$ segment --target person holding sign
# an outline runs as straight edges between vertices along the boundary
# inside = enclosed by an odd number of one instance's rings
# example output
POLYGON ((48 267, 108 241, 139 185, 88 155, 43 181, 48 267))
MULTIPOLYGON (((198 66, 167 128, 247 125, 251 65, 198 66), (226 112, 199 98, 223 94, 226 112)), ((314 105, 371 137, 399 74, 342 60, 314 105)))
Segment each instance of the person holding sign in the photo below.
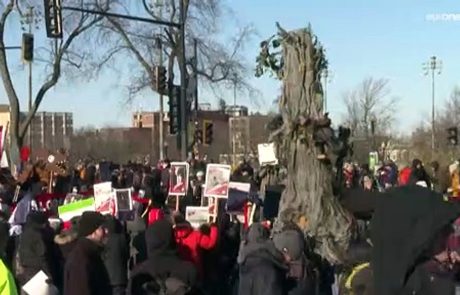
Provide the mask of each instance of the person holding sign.
POLYGON ((211 225, 210 227, 209 234, 205 234, 200 230, 195 230, 182 214, 176 213, 174 217, 174 225, 175 236, 179 254, 182 259, 192 262, 198 270, 199 274, 203 278, 203 270, 202 259, 200 251, 203 250, 211 250, 216 246, 218 238, 218 229, 216 225, 211 225))

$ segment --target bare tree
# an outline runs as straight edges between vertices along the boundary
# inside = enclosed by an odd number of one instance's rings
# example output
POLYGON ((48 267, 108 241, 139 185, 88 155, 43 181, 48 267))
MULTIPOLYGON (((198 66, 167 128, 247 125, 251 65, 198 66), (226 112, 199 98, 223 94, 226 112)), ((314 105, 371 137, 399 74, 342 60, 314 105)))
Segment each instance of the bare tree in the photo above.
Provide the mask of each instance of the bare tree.
MULTIPOLYGON (((82 61, 81 57, 85 50, 75 42, 79 36, 93 28, 102 18, 93 16, 86 14, 78 14, 72 13, 64 14, 64 27, 66 38, 55 42, 49 42, 42 47, 38 48, 39 57, 35 60, 43 65, 46 71, 45 78, 38 90, 33 96, 32 108, 23 116, 21 116, 20 100, 16 90, 19 86, 14 83, 12 79, 10 69, 12 65, 8 62, 7 53, 5 47, 10 44, 5 44, 5 35, 18 32, 17 28, 7 29, 7 26, 24 17, 24 12, 30 4, 33 6, 38 20, 43 10, 42 1, 31 1, 9 0, 0 8, 2 9, 0 21, 0 73, 5 91, 8 97, 10 105, 11 120, 10 125, 11 150, 10 150, 13 163, 17 163, 19 156, 19 149, 24 143, 24 137, 33 118, 48 91, 54 87, 58 82, 65 66, 69 66, 78 68, 82 61)), ((68 1, 70 5, 83 5, 82 1, 75 0, 73 1, 68 1)), ((108 2, 98 5, 107 9, 108 2)))
POLYGON ((384 79, 365 78, 355 89, 344 94, 343 98, 343 102, 346 108, 346 114, 344 118, 345 123, 351 128, 355 137, 365 137, 367 141, 369 138, 371 121, 374 120, 376 133, 385 133, 394 121, 396 112, 397 102, 396 98, 389 98, 390 90, 388 84, 388 80, 384 79))
POLYGON ((448 134, 447 129, 451 127, 460 127, 460 115, 458 111, 460 108, 460 87, 455 87, 452 91, 450 97, 445 102, 443 107, 437 113, 435 119, 435 138, 436 148, 433 154, 431 147, 431 121, 423 119, 418 127, 412 132, 410 141, 412 149, 416 156, 428 162, 436 160, 447 165, 452 161, 458 157, 458 149, 450 144, 447 138, 448 134))
MULTIPOLYGON (((217 91, 221 89, 235 86, 242 91, 255 92, 255 89, 246 81, 249 73, 244 60, 240 53, 247 40, 253 35, 252 27, 244 27, 235 39, 223 41, 219 22, 224 16, 228 16, 227 10, 222 1, 214 0, 207 1, 193 0, 184 0, 186 19, 186 57, 187 71, 186 76, 189 83, 193 83, 193 77, 192 73, 196 73, 201 81, 212 90, 217 91), (196 43, 198 60, 194 61, 193 54, 196 43)), ((129 21, 123 21, 109 17, 100 25, 99 42, 106 44, 109 48, 106 55, 102 56, 100 64, 95 64, 97 71, 109 64, 113 64, 114 60, 130 58, 142 67, 133 67, 133 74, 128 88, 129 92, 129 99, 144 89, 149 88, 156 91, 154 81, 155 77, 154 66, 159 64, 159 42, 161 42, 162 53, 165 58, 169 81, 175 81, 174 71, 178 66, 177 62, 180 51, 180 31, 175 27, 164 27, 129 21)), ((119 1, 117 6, 113 10, 120 10, 133 15, 146 15, 155 20, 179 23, 179 13, 177 0, 151 1, 143 0, 136 5, 128 4, 124 1, 119 1), (161 1, 161 5, 153 3, 161 1)))
POLYGON ((293 222, 300 225, 306 236, 313 236, 317 242, 317 252, 333 263, 340 262, 344 257, 351 235, 351 220, 349 215, 341 206, 333 193, 333 173, 332 166, 326 161, 322 161, 319 157, 322 152, 318 147, 318 131, 324 132, 328 144, 336 140, 330 127, 331 123, 329 119, 323 115, 323 95, 320 78, 322 71, 326 68, 327 64, 323 49, 312 32, 310 28, 287 32, 278 25, 278 34, 261 43, 261 50, 256 71, 258 76, 270 71, 283 81, 282 95, 279 102, 281 116, 271 124, 272 128, 278 128, 271 137, 281 137, 280 150, 283 150, 287 168, 286 188, 283 193, 275 229, 280 230, 285 223, 293 222))
POLYGON ((226 108, 227 108, 227 104, 225 100, 221 98, 220 100, 219 98, 218 104, 218 108, 221 112, 225 112, 226 108))

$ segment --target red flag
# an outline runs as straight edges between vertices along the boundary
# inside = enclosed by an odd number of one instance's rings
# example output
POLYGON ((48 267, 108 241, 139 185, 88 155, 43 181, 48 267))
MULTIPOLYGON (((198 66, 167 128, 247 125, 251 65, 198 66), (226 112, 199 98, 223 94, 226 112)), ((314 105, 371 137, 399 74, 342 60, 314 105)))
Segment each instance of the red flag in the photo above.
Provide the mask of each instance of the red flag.
POLYGON ((20 157, 21 161, 26 162, 29 160, 30 155, 30 151, 29 147, 25 146, 21 148, 20 153, 20 157))

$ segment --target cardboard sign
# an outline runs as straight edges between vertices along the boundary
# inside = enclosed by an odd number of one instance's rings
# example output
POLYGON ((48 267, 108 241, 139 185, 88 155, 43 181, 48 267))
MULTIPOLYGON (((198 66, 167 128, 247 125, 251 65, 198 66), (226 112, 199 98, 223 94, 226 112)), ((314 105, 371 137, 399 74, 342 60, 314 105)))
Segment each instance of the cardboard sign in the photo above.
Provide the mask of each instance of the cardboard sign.
POLYGON ((115 215, 116 211, 116 206, 113 193, 112 192, 112 182, 103 182, 105 183, 95 184, 94 187, 95 209, 98 212, 102 214, 110 214, 115 215))
POLYGON ((270 165, 278 165, 278 160, 276 156, 276 151, 274 143, 266 143, 264 144, 258 144, 258 156, 259 162, 261 166, 270 165))
POLYGON ((95 199, 93 198, 89 198, 82 200, 78 201, 61 206, 58 207, 59 217, 59 218, 63 220, 63 222, 70 221, 73 217, 80 216, 86 211, 95 211, 95 199))
POLYGON ((170 176, 169 195, 174 196, 185 196, 187 192, 188 188, 189 180, 189 164, 185 162, 172 162, 170 170, 170 176))
POLYGON ((118 212, 129 212, 133 210, 132 192, 131 189, 115 189, 114 192, 116 208, 117 213, 118 212))
POLYGON ((190 222, 193 227, 197 228, 203 224, 207 223, 209 219, 209 208, 207 207, 199 207, 187 206, 186 209, 186 213, 185 217, 188 222, 190 222))
POLYGON ((227 198, 228 196, 229 187, 231 170, 231 166, 229 165, 208 164, 206 172, 206 181, 205 185, 204 196, 209 197, 223 198, 227 198))
POLYGON ((226 205, 226 209, 228 213, 242 213, 244 210, 244 206, 249 198, 250 190, 251 186, 250 183, 230 182, 229 185, 229 192, 228 199, 226 205))

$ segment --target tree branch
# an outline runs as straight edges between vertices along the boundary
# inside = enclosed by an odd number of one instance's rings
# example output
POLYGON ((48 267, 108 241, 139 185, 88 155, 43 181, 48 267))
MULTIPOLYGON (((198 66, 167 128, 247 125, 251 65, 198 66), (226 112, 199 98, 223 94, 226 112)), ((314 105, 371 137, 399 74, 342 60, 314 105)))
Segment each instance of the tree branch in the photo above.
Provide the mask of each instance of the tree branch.
POLYGON ((74 39, 100 21, 104 17, 97 17, 92 20, 85 25, 84 24, 86 17, 82 15, 79 25, 71 32, 69 36, 66 40, 62 45, 56 54, 55 59, 53 65, 53 71, 50 78, 42 85, 37 93, 31 109, 22 123, 19 129, 19 136, 22 137, 25 135, 26 131, 38 109, 45 95, 50 89, 56 85, 61 75, 61 63, 65 54, 69 48, 71 44, 74 39))

